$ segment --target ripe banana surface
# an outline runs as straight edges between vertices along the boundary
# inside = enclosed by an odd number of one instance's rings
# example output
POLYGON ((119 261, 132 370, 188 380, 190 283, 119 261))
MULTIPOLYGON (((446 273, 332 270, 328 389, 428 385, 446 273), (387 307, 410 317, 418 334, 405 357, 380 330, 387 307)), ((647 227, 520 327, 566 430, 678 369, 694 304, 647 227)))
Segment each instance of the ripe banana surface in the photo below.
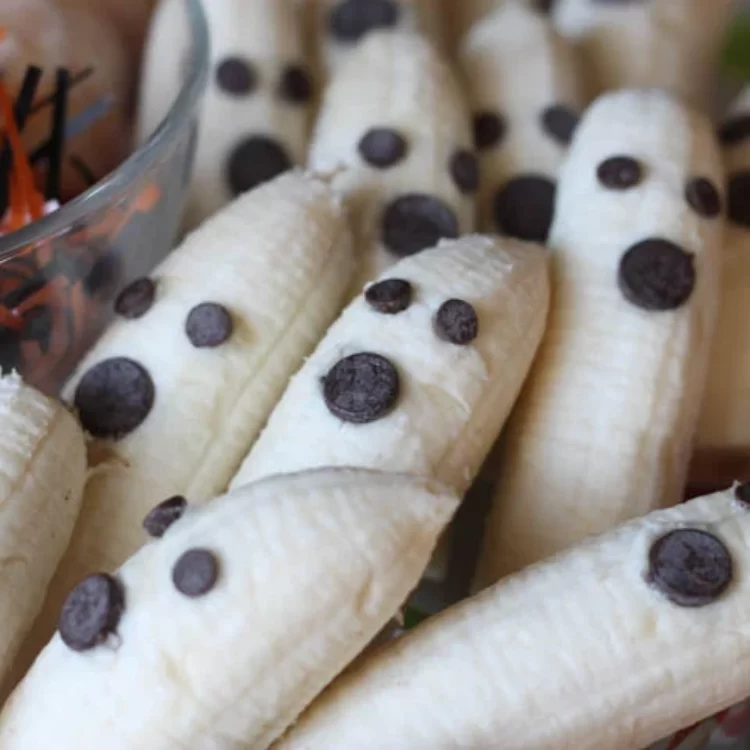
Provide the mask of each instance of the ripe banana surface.
POLYGON ((64 406, 26 385, 15 374, 0 377, 0 419, 2 423, 0 434, 0 564, 3 582, 0 588, 0 677, 6 674, 25 636, 42 606, 47 588, 69 542, 80 508, 86 473, 86 451, 83 432, 75 419, 64 406))
POLYGON ((481 184, 478 197, 480 229, 542 242, 546 241, 553 216, 558 172, 586 102, 574 48, 553 27, 549 19, 522 3, 509 0, 473 27, 462 45, 459 58, 467 84, 474 123, 474 140, 480 163, 481 184))
POLYGON ((85 578, 66 600, 56 634, 0 715, 0 746, 5 750, 105 748, 109 750, 183 750, 265 750, 306 706, 373 638, 416 584, 438 536, 458 505, 458 497, 438 484, 421 478, 352 470, 328 469, 265 480, 178 516, 157 508, 149 517, 155 522, 161 514, 163 538, 146 545, 113 575, 100 574, 85 578))
POLYGON ((314 172, 330 175, 333 188, 344 195, 354 224, 359 267, 351 291, 358 295, 366 282, 373 279, 399 259, 436 245, 440 238, 453 238, 473 230, 475 218, 475 193, 479 183, 478 165, 472 150, 468 109, 453 71, 428 42, 416 34, 379 32, 369 35, 335 77, 325 93, 307 164, 314 172))
POLYGON ((750 562, 750 486, 740 486, 638 519, 508 578, 431 619, 364 658, 324 692, 274 750, 445 750, 499 747, 510 750, 630 750, 643 747, 736 703, 750 692, 750 579, 745 573, 750 562))
POLYGON ((624 521, 681 501, 706 376, 719 296, 718 278, 723 230, 723 168, 710 122, 660 90, 626 90, 605 95, 591 106, 579 126, 561 174, 555 217, 550 237, 554 292, 549 325, 529 380, 504 436, 504 448, 497 467, 498 482, 489 517, 475 585, 479 588, 573 544, 588 535, 605 531, 624 521))

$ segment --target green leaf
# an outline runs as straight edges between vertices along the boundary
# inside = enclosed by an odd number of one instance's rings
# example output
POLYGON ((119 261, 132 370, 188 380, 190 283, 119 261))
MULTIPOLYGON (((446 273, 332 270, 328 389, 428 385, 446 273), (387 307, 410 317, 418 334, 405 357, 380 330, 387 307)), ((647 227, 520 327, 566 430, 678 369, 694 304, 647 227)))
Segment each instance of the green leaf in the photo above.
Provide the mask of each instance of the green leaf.
POLYGON ((722 67, 725 72, 750 80, 750 13, 744 13, 730 26, 723 50, 721 62, 722 67))

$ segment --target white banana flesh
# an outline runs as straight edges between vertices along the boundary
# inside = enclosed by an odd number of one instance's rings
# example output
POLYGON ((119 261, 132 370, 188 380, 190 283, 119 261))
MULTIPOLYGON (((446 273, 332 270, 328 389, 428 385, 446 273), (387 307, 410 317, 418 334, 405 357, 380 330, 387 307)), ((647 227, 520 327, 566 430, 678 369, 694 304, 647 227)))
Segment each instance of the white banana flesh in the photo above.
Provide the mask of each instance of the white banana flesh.
POLYGON ((750 331, 748 324, 748 312, 747 291, 750 285, 750 198, 750 87, 747 87, 734 104, 720 132, 723 141, 725 166, 728 178, 728 194, 729 214, 723 251, 721 285, 721 302, 708 379, 696 441, 696 452, 710 454, 722 451, 737 452, 746 450, 750 444, 750 331))
POLYGON ((586 102, 574 48, 553 27, 549 19, 520 2, 508 0, 473 28, 462 45, 459 59, 466 80, 474 119, 475 143, 480 162, 481 184, 478 198, 480 231, 504 233, 528 240, 546 242, 553 215, 557 174, 586 102))
MULTIPOLYGON (((304 161, 307 149, 314 96, 314 82, 310 64, 305 55, 300 20, 293 0, 212 0, 204 4, 211 40, 210 77, 197 123, 196 149, 186 212, 186 225, 194 227, 236 197, 304 161)), ((156 100, 156 115, 144 103, 142 133, 151 133, 176 92, 165 90, 165 65, 169 71, 185 64, 185 53, 189 40, 184 37, 187 27, 183 20, 178 33, 174 30, 175 15, 184 14, 184 0, 164 0, 154 19, 143 76, 144 100, 156 100)))
POLYGON ((589 108, 577 131, 560 176, 555 218, 551 232, 553 299, 548 328, 528 382, 509 422, 497 468, 498 479, 474 586, 481 587, 619 523, 681 500, 705 382, 719 296, 718 277, 723 232, 721 159, 710 122, 660 90, 627 90, 603 96, 589 108))
POLYGON ((698 108, 710 109, 716 88, 717 67, 727 25, 733 16, 737 0, 652 0, 648 2, 609 3, 587 0, 556 0, 552 9, 553 20, 560 31, 578 45, 592 94, 627 87, 662 87, 698 108))
POLYGON ((48 585, 69 542, 80 508, 86 473, 86 450, 83 432, 74 417, 64 406, 24 384, 16 374, 0 377, 0 417, 3 427, 0 433, 0 565, 4 582, 0 590, 0 676, 5 676, 25 636, 42 606, 48 585))
POLYGON ((475 191, 478 186, 477 163, 472 151, 468 110, 453 72, 431 44, 415 34, 378 32, 370 34, 332 81, 325 94, 311 145, 308 164, 313 171, 331 176, 332 187, 344 195, 352 217, 360 267, 351 291, 355 294, 399 258, 432 247, 441 238, 452 238, 473 231, 475 216, 475 191))
POLYGON ((242 489, 186 514, 167 530, 163 538, 144 547, 116 573, 114 583, 124 602, 102 632, 71 630, 69 622, 54 637, 0 715, 0 746, 5 750, 41 748, 60 750, 105 747, 109 750, 183 750, 263 750, 287 728, 319 692, 367 645, 416 584, 439 534, 459 504, 456 495, 430 480, 362 471, 328 470, 274 478, 242 489), (67 647, 73 633, 76 649, 67 647), (101 638, 91 646, 92 632, 101 638))
POLYGON ((78 367, 63 393, 79 409, 83 424, 96 438, 90 450, 94 468, 86 487, 82 511, 69 548, 51 586, 45 607, 26 646, 26 667, 49 637, 64 597, 83 576, 97 570, 112 571, 148 540, 140 522, 153 506, 171 496, 183 495, 191 502, 203 502, 224 490, 262 427, 288 381, 337 314, 352 267, 351 236, 342 206, 325 184, 295 170, 236 200, 194 232, 145 281, 153 298, 112 325, 78 367))
POLYGON ((641 518, 511 577, 435 617, 361 661, 318 699, 274 750, 381 750, 445 750, 498 747, 508 750, 627 750, 643 747, 732 705, 750 694, 750 596, 750 510, 729 490, 641 518))
MULTIPOLYGON (((289 385, 261 435, 230 484, 234 488, 264 476, 323 466, 354 466, 432 476, 463 494, 468 488, 518 396, 544 330, 549 294, 546 252, 539 246, 496 237, 467 236, 401 261, 382 278, 407 281, 411 291, 408 307, 397 314, 385 314, 374 308, 360 294, 339 317, 289 385), (462 345, 441 339, 437 329, 439 312, 449 300, 459 300, 471 306, 479 320, 476 338, 462 345), (342 374, 341 403, 346 397, 374 405, 372 412, 361 411, 341 417, 337 399, 327 400, 328 387, 336 389, 337 375, 342 374), (351 355, 375 354, 387 361, 378 363, 381 377, 368 381, 368 363, 360 368, 348 368, 351 355), (389 373, 398 379, 395 384, 388 380, 389 373), (348 370, 353 380, 343 380, 348 370)), ((444 576, 445 557, 436 560, 431 577, 444 576)))
POLYGON ((351 57, 355 55, 359 47, 374 33, 409 32, 421 34, 439 49, 443 47, 443 35, 440 0, 297 0, 311 4, 314 8, 311 12, 314 26, 310 33, 316 38, 319 47, 318 54, 319 63, 325 75, 334 77, 343 66, 347 65, 351 57))

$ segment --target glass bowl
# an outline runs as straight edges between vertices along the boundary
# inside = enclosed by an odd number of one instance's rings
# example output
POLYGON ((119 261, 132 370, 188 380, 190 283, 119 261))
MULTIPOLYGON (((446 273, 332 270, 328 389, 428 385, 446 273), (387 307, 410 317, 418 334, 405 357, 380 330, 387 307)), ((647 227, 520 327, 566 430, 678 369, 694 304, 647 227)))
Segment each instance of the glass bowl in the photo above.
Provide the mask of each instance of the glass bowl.
POLYGON ((3 372, 19 371, 26 381, 51 394, 56 394, 85 351, 91 346, 111 318, 114 298, 127 283, 149 272, 169 251, 179 227, 195 146, 195 116, 205 91, 209 61, 209 35, 200 0, 184 0, 190 34, 190 55, 183 70, 183 83, 161 124, 119 167, 64 207, 19 230, 0 238, 0 366, 3 372))

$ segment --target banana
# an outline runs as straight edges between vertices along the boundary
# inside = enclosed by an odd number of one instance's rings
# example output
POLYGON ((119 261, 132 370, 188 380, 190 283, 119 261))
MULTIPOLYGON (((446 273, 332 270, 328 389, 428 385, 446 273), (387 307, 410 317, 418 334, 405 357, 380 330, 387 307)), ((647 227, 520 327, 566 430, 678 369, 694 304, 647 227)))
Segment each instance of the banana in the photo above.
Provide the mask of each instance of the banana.
MULTIPOLYGON (((291 381, 267 425, 231 483, 232 489, 265 476, 324 466, 354 466, 432 476, 463 494, 473 479, 517 397, 544 330, 549 294, 546 253, 539 246, 495 237, 468 236, 456 241, 445 241, 429 251, 404 259, 349 305, 291 381)), ((445 559, 437 559, 430 575, 442 578, 445 559)))
POLYGON ((484 592, 445 611, 365 658, 318 699, 274 750, 381 750, 444 750, 499 747, 510 750, 630 750, 643 747, 739 701, 750 693, 750 580, 745 573, 750 561, 750 486, 737 487, 672 509, 657 511, 500 582, 484 592))
POLYGON ((481 587, 571 545, 587 535, 605 531, 626 520, 681 501, 706 376, 718 302, 718 271, 723 230, 722 198, 723 170, 710 122, 661 90, 627 90, 603 95, 586 111, 561 172, 555 216, 550 238, 553 262, 553 302, 547 332, 528 382, 508 426, 496 471, 499 478, 488 521, 475 585, 481 587))
POLYGON ((419 33, 427 38, 439 48, 443 48, 443 36, 440 0, 306 0, 314 6, 311 16, 314 24, 311 33, 318 43, 318 58, 325 75, 334 75, 355 53, 361 43, 369 39, 370 34, 404 31, 419 33))
POLYGON ((546 242, 553 214, 557 174, 586 101, 574 48, 554 30, 549 19, 521 3, 508 0, 471 30, 460 50, 460 62, 467 84, 474 120, 474 141, 480 159, 479 228, 483 231, 495 231, 528 240, 546 242))
POLYGON ((703 109, 712 107, 711 100, 717 88, 718 60, 727 26, 733 15, 738 0, 650 0, 646 2, 609 3, 586 0, 555 0, 551 11, 556 26, 579 47, 591 92, 597 94, 609 89, 632 87, 661 87, 685 99, 688 104, 703 109))
POLYGON ((93 472, 86 486, 82 512, 69 549, 53 581, 45 606, 24 649, 26 667, 49 637, 64 597, 75 583, 93 570, 113 570, 148 539, 140 520, 153 505, 169 496, 185 496, 192 502, 202 502, 225 489, 293 373, 337 313, 352 266, 351 237, 341 204, 322 182, 294 170, 237 199, 192 234, 148 279, 139 279, 121 293, 114 306, 122 319, 114 323, 80 364, 63 393, 78 410, 84 426, 95 439, 91 448, 93 472))
MULTIPOLYGON (((211 37, 211 68, 210 79, 197 125, 196 149, 186 212, 187 226, 195 226, 235 197, 305 161, 315 85, 309 63, 305 56, 299 17, 293 0, 212 0, 204 4, 211 37)), ((176 93, 165 89, 163 65, 173 69, 181 63, 186 52, 185 23, 181 23, 182 35, 174 32, 174 18, 183 11, 184 0, 164 0, 154 20, 143 76, 144 100, 141 134, 148 135, 153 131, 176 93), (156 107, 152 110, 144 101, 157 99, 156 107)))
POLYGON ((26 634, 42 606, 47 587, 70 539, 80 508, 86 472, 86 451, 83 433, 75 419, 62 405, 24 384, 16 374, 0 377, 0 416, 3 426, 0 436, 0 563, 4 582, 0 590, 0 676, 5 676, 26 634))
POLYGON ((725 480, 720 468, 722 463, 735 464, 731 456, 744 458, 750 439, 750 408, 747 403, 750 396, 747 380, 750 375, 750 330, 747 325, 746 291, 750 286, 750 144, 750 86, 737 98, 719 132, 723 144, 725 168, 728 174, 728 223, 723 251, 721 283, 721 301, 708 378, 696 440, 696 451, 690 479, 699 486, 725 480))
POLYGON ((59 630, 0 715, 0 746, 5 750, 105 748, 109 750, 181 750, 186 747, 216 750, 263 750, 291 724, 314 697, 367 645, 416 584, 438 536, 459 504, 456 495, 429 480, 361 471, 328 469, 269 479, 187 512, 169 527, 162 539, 143 548, 113 576, 98 574, 85 579, 69 596, 60 616, 59 630))
POLYGON ((478 185, 478 167, 472 150, 468 111, 451 68, 430 43, 415 34, 378 32, 370 34, 332 81, 326 92, 311 144, 308 166, 318 173, 330 175, 332 187, 345 196, 353 220, 361 267, 351 290, 359 295, 365 282, 376 277, 398 259, 435 245, 441 237, 453 238, 473 230, 475 206, 474 193, 478 185))

